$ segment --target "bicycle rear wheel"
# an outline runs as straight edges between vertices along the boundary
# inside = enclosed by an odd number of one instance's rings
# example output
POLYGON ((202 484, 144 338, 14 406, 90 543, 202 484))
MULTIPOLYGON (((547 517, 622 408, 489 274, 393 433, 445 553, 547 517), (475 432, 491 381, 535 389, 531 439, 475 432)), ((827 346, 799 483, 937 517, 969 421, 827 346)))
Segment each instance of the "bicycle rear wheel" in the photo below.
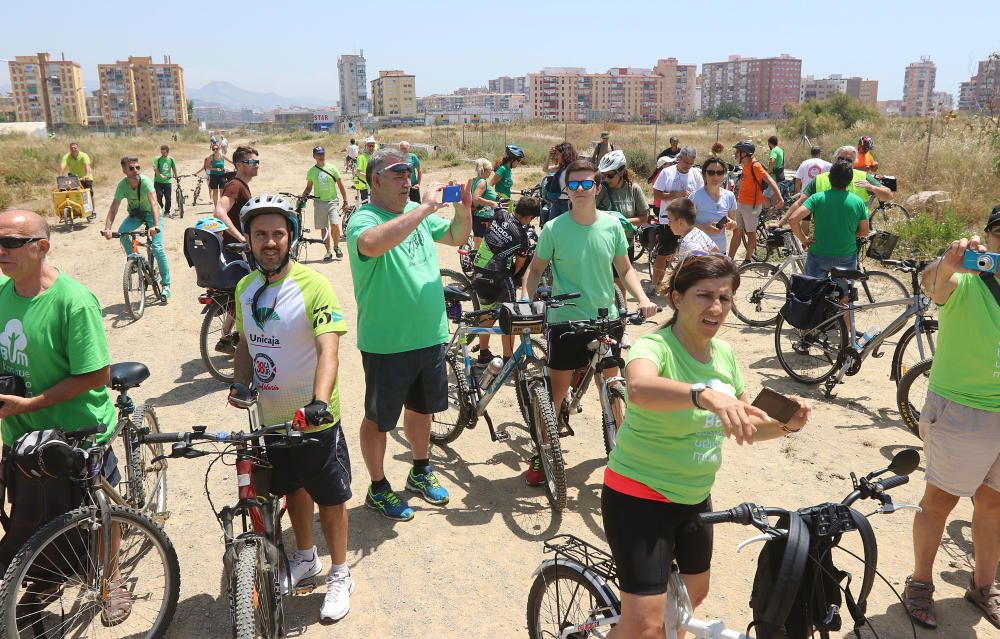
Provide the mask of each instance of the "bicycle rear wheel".
POLYGON ((160 278, 158 272, 158 264, 154 255, 150 255, 149 259, 146 263, 147 286, 152 289, 151 301, 154 302, 161 301, 161 291, 160 278))
MULTIPOLYGON (((133 435, 136 441, 134 445, 138 447, 138 467, 139 473, 137 477, 130 477, 130 481, 137 479, 142 488, 143 502, 132 505, 155 520, 159 516, 164 516, 167 511, 167 459, 155 459, 163 454, 163 445, 159 443, 146 443, 138 444, 139 437, 133 435)), ((145 402, 136 409, 134 421, 134 433, 157 434, 161 432, 154 407, 145 402)))
MULTIPOLYGON (((525 427, 531 432, 531 410, 528 389, 527 379, 531 377, 540 377, 543 373, 541 368, 529 362, 526 366, 524 373, 516 378, 514 382, 518 404, 525 427)), ((530 340, 536 356, 543 362, 547 362, 547 351, 545 343, 537 337, 531 337, 530 340)))
POLYGON ((101 528, 99 510, 91 505, 79 508, 53 520, 29 539, 9 566, 0 591, 0 636, 9 639, 28 639, 84 636, 93 639, 136 637, 155 639, 163 636, 175 612, 179 594, 180 572, 175 550, 161 528, 135 510, 111 504, 110 509, 112 530, 120 530, 120 545, 116 554, 118 577, 113 576, 108 594, 102 592, 103 575, 94 573, 100 569, 97 542, 101 528), (123 620, 108 616, 120 611, 124 601, 131 611, 123 620))
POLYGON ((234 354, 239 342, 240 336, 234 325, 235 319, 232 303, 222 304, 218 302, 213 302, 206 312, 202 324, 200 335, 200 351, 203 362, 212 377, 225 383, 231 383, 234 378, 234 354))
POLYGON ((903 422, 911 432, 920 437, 919 428, 920 412, 926 400, 929 383, 930 371, 933 363, 933 359, 925 359, 909 369, 899 382, 897 390, 897 405, 903 422))
POLYGON ((900 303, 871 309, 856 308, 855 319, 855 325, 858 331, 873 335, 880 332, 895 320, 913 302, 908 289, 902 282, 890 274, 879 271, 867 271, 867 279, 856 283, 859 305, 898 300, 900 303))
POLYGON ((138 259, 128 259, 123 274, 123 291, 127 313, 136 321, 142 317, 146 302, 146 279, 138 259))
POLYGON ((607 390, 608 394, 608 400, 611 410, 610 414, 602 408, 602 428, 606 455, 609 455, 616 444, 616 439, 617 431, 620 426, 625 413, 625 398, 624 391, 620 386, 614 385, 609 385, 607 390))
POLYGON ((532 434, 545 476, 545 485, 548 498, 554 510, 561 511, 565 508, 567 499, 567 489, 564 462, 554 408, 547 386, 542 378, 529 382, 528 390, 532 413, 532 434))
POLYGON ((837 315, 826 319, 815 328, 807 330, 798 329, 786 323, 784 317, 780 315, 775 330, 775 345, 777 358, 781 366, 793 379, 806 384, 817 384, 828 378, 839 366, 843 360, 848 341, 847 328, 843 315, 837 315))
MULTIPOLYGON (((599 587, 576 568, 556 563, 549 563, 536 576, 529 592, 527 607, 527 624, 530 639, 548 639, 562 636, 566 629, 584 627, 588 623, 601 623, 618 613, 620 604, 608 587, 599 587)), ((581 639, 591 636, 606 636, 581 630, 568 636, 581 639)), ((600 629, 606 633, 607 627, 600 629)))
POLYGON ((179 218, 183 219, 184 215, 184 203, 185 197, 183 191, 178 184, 176 191, 176 207, 179 218))
POLYGON ((282 636, 282 624, 281 597, 278 584, 277 568, 269 563, 262 543, 248 543, 239 546, 233 571, 235 584, 233 598, 234 629, 236 639, 273 639, 282 636))
POLYGON ((459 360, 459 352, 457 348, 452 348, 445 352, 445 360, 448 373, 448 410, 432 415, 432 420, 430 434, 431 441, 436 444, 447 444, 456 440, 461 433, 475 419, 474 410, 471 405, 471 396, 463 364, 459 360))
POLYGON ((777 322, 779 313, 784 303, 788 284, 788 277, 774 265, 769 263, 752 262, 741 266, 738 270, 741 281, 741 292, 733 297, 733 312, 742 321, 750 326, 761 327, 773 325, 777 322))
POLYGON ((875 230, 893 232, 896 227, 910 221, 912 216, 906 208, 897 203, 882 203, 871 212, 870 219, 870 226, 871 230, 875 230))
POLYGON ((911 368, 924 359, 932 358, 935 353, 938 327, 937 321, 924 317, 921 322, 921 329, 919 339, 917 335, 916 326, 912 325, 906 329, 898 341, 894 353, 890 378, 899 384, 901 379, 911 368))

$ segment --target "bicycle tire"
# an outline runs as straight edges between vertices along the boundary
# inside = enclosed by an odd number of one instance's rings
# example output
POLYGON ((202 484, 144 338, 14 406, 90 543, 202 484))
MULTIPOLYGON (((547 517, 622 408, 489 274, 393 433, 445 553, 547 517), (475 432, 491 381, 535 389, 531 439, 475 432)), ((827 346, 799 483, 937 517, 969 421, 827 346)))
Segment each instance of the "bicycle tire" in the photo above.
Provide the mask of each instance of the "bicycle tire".
POLYGON ((146 280, 141 268, 139 260, 135 259, 128 259, 123 274, 123 291, 127 313, 137 322, 143 315, 146 302, 146 280))
POLYGON ((457 360, 458 353, 457 349, 451 349, 445 352, 445 361, 448 374, 448 396, 449 408, 443 412, 435 413, 432 417, 430 436, 432 442, 439 445, 451 443, 476 419, 470 401, 470 390, 463 366, 460 366, 457 360), (450 416, 454 412, 454 421, 450 416))
POLYGON ((473 277, 475 273, 473 263, 476 250, 471 240, 471 239, 459 247, 459 261, 461 270, 466 277, 471 278, 473 277))
POLYGON ((567 500, 567 491, 565 469, 555 412, 548 388, 543 379, 535 379, 529 383, 528 389, 532 412, 533 439, 535 440, 536 450, 540 457, 545 479, 546 493, 554 510, 561 511, 565 509, 567 500))
POLYGON ((783 316, 779 314, 779 318, 775 328, 775 348, 778 361, 787 374, 797 381, 807 384, 817 384, 829 378, 843 362, 848 343, 847 326, 843 316, 839 314, 825 319, 817 327, 807 330, 801 330, 786 324, 783 316), (815 374, 802 372, 805 370, 817 370, 815 374))
POLYGON ((896 382, 897 386, 908 370, 924 359, 932 358, 936 350, 936 334, 938 330, 938 325, 936 320, 925 318, 921 322, 922 341, 927 342, 923 345, 925 350, 921 357, 920 349, 915 341, 916 335, 916 324, 909 326, 901 336, 895 348, 891 368, 890 379, 896 382))
POLYGON ((143 478, 143 468, 141 446, 135 433, 131 420, 126 417, 119 421, 120 427, 120 434, 125 452, 126 461, 125 465, 126 471, 126 477, 119 487, 119 492, 129 506, 141 511, 146 501, 143 478))
POLYGON ((646 251, 646 247, 641 240, 641 234, 636 233, 632 241, 633 246, 631 260, 634 263, 638 262, 645 253, 646 251))
POLYGON ((560 636, 568 628, 580 626, 592 620, 600 620, 594 614, 620 613, 620 604, 608 587, 600 588, 577 567, 560 563, 548 563, 537 574, 529 591, 527 606, 527 626, 530 639, 547 639, 560 636), (554 587, 555 593, 551 605, 546 605, 546 593, 554 587), (555 620, 545 620, 546 611, 554 609, 555 620), (566 610, 560 610, 565 603, 566 610))
POLYGON ((280 606, 281 596, 278 587, 277 571, 268 563, 265 550, 260 543, 245 542, 238 548, 234 567, 233 618, 235 639, 275 639, 282 635, 280 606))
POLYGON ((775 325, 785 300, 785 295, 789 282, 788 277, 773 264, 764 262, 751 262, 741 266, 738 270, 741 280, 741 290, 747 291, 733 296, 733 311, 737 318, 749 326, 762 327, 775 325), (766 288, 762 287, 776 272, 778 276, 766 288), (752 283, 758 281, 759 285, 752 283))
POLYGON ((202 360, 207 370, 212 377, 224 383, 231 383, 234 379, 234 355, 214 352, 214 345, 209 344, 218 332, 218 339, 229 338, 233 335, 239 336, 234 330, 225 335, 225 318, 228 308, 214 301, 205 314, 200 332, 200 352, 202 360), (217 330, 213 330, 213 325, 219 321, 219 326, 217 330))
POLYGON ((160 281, 157 273, 158 269, 157 262, 154 255, 150 255, 150 259, 145 261, 147 278, 149 288, 151 288, 153 293, 152 301, 156 302, 161 300, 161 290, 160 281))
POLYGON ((921 361, 907 371, 899 382, 896 396, 898 410, 903 421, 909 430, 919 438, 920 434, 919 429, 920 414, 927 395, 927 386, 933 362, 930 358, 921 361))
MULTIPOLYGON (((514 382, 518 404, 525 427, 531 433, 530 408, 530 400, 527 388, 527 382, 523 381, 530 377, 539 377, 543 374, 541 368, 536 367, 528 362, 528 372, 514 382)), ((534 349, 541 353, 539 359, 543 362, 547 362, 547 350, 545 345, 542 340, 536 337, 531 337, 530 340, 534 349)))
POLYGON ((183 191, 178 184, 176 190, 177 210, 179 218, 183 220, 184 214, 184 196, 183 191))
POLYGON ((900 224, 909 222, 912 218, 911 214, 906 208, 899 204, 894 202, 883 202, 870 213, 870 230, 887 231, 892 232, 894 228, 900 224))
POLYGON ((856 309, 855 326, 859 332, 867 332, 871 335, 880 332, 895 320, 912 302, 912 297, 908 288, 897 278, 888 273, 880 271, 868 270, 866 280, 857 282, 859 304, 888 301, 896 299, 901 300, 899 304, 881 307, 869 310, 856 309))
POLYGON ((52 520, 33 535, 18 552, 5 574, 0 594, 0 635, 6 639, 32 639, 36 637, 34 624, 44 624, 49 615, 58 619, 63 632, 57 636, 76 636, 66 624, 63 611, 76 610, 69 620, 75 628, 90 627, 86 635, 91 639, 128 636, 158 639, 164 635, 174 615, 179 597, 180 571, 175 549, 161 527, 136 510, 116 505, 109 505, 112 525, 122 527, 122 539, 118 554, 120 568, 129 572, 123 574, 122 583, 128 584, 132 600, 132 613, 119 624, 105 628, 100 619, 102 606, 99 583, 88 588, 86 575, 79 579, 77 562, 94 562, 90 556, 69 558, 66 551, 87 547, 91 529, 99 515, 95 506, 83 506, 52 520), (57 592, 45 595, 47 602, 24 603, 37 581, 37 571, 57 585, 57 592), (149 584, 155 577, 149 559, 155 551, 163 565, 162 586, 149 584), (158 613, 143 613, 136 608, 152 605, 160 598, 158 613), (77 598, 64 601, 68 592, 80 591, 77 598), (140 586, 149 590, 138 592, 140 586), (19 617, 18 602, 22 605, 19 617), (129 556, 133 549, 137 554, 129 556))
MULTIPOLYGON (((140 448, 141 482, 143 488, 144 502, 139 506, 134 506, 154 519, 167 513, 167 459, 156 459, 164 454, 163 443, 142 443, 140 448)), ((134 423, 135 433, 144 433, 147 428, 149 434, 157 434, 161 432, 156 414, 153 406, 147 402, 139 405, 135 412, 134 423)))
MULTIPOLYGON (((617 431, 619 427, 613 415, 609 415, 602 407, 602 429, 606 456, 610 454, 616 444, 617 431)), ((608 401, 612 406, 612 410, 616 404, 620 403, 622 417, 625 413, 625 397, 624 390, 618 385, 613 386, 609 385, 607 390, 608 394, 608 401)))

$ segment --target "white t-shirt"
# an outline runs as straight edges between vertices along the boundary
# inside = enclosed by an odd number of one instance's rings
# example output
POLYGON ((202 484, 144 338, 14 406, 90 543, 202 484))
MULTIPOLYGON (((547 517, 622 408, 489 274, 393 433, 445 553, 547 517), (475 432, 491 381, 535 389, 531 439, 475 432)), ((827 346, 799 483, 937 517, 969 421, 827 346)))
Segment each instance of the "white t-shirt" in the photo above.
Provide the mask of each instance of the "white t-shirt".
POLYGON ((711 237, 699 228, 693 227, 681 240, 678 250, 678 254, 682 256, 693 251, 699 251, 707 254, 710 253, 719 252, 719 248, 711 237))
MULTIPOLYGON (((686 191, 693 193, 704 186, 704 180, 699 168, 693 167, 686 173, 679 172, 677 166, 672 166, 660 172, 654 183, 653 188, 662 192, 681 191, 686 191)), ((659 224, 668 224, 667 207, 671 201, 665 200, 660 203, 659 218, 659 224)))
POLYGON ((795 177, 801 181, 801 187, 803 190, 821 173, 828 171, 833 164, 821 158, 811 158, 801 163, 796 172, 795 177))
POLYGON ((358 145, 354 144, 347 145, 347 156, 354 159, 357 159, 360 150, 358 145))

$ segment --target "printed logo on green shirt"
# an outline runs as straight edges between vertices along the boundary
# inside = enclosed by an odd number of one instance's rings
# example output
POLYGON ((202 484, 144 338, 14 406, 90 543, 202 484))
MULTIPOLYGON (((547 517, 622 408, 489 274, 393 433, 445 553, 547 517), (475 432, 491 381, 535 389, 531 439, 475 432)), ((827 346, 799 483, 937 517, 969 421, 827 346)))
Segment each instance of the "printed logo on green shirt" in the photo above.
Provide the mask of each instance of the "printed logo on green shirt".
POLYGON ((401 246, 407 255, 411 267, 421 266, 426 260, 427 255, 424 251, 424 240, 423 235, 419 228, 411 233, 401 246))
POLYGON ((343 319, 339 314, 334 314, 329 311, 329 305, 325 305, 314 309, 313 310, 314 319, 313 324, 313 328, 315 329, 335 321, 339 321, 343 319))
POLYGON ((0 334, 0 354, 3 360, 19 368, 28 368, 28 358, 26 353, 27 339, 20 319, 11 319, 7 324, 2 334, 0 334))

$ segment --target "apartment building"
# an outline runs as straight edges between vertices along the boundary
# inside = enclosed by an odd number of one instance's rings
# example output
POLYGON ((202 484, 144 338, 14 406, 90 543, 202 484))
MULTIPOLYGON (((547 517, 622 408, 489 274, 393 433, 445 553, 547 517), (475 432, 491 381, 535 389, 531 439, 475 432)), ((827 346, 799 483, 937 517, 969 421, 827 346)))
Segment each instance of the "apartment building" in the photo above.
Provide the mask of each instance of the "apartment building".
POLYGON ((930 113, 946 113, 954 110, 955 104, 954 95, 950 93, 936 91, 931 93, 930 100, 930 113))
POLYGON ((733 55, 723 62, 706 63, 702 65, 701 109, 705 111, 716 108, 723 102, 739 103, 749 117, 779 117, 784 115, 784 105, 799 102, 801 87, 801 60, 784 53, 779 56, 768 58, 750 58, 733 55))
POLYGON ((368 98, 368 84, 366 72, 366 63, 362 49, 358 55, 346 54, 338 57, 338 71, 341 114, 346 117, 356 117, 360 115, 367 115, 371 110, 371 104, 368 98))
POLYGON ((48 128, 68 125, 87 126, 87 112, 81 71, 78 63, 66 60, 62 55, 60 60, 51 60, 48 53, 38 53, 31 56, 16 56, 8 65, 17 121, 25 122, 45 122, 48 128))
POLYGON ((925 56, 918 62, 914 62, 907 66, 904 74, 903 105, 902 115, 922 117, 928 115, 933 108, 931 98, 935 86, 936 66, 929 57, 925 56))
POLYGON ((488 81, 487 88, 489 93, 517 93, 526 94, 528 85, 527 76, 521 76, 513 77, 507 76, 503 76, 488 81))
POLYGON ((822 100, 827 99, 840 92, 873 106, 877 103, 878 80, 866 80, 856 76, 846 78, 838 74, 827 77, 818 79, 813 76, 807 76, 801 80, 799 100, 803 102, 810 100, 822 100))
POLYGON ((969 81, 961 83, 958 104, 958 110, 968 112, 1000 112, 1000 54, 994 54, 987 59, 979 62, 976 74, 971 77, 969 81))
POLYGON ((463 94, 435 94, 415 99, 418 113, 457 113, 467 110, 474 110, 478 112, 501 111, 522 111, 525 101, 525 93, 502 93, 482 92, 463 94))
POLYGON ((140 123, 154 126, 174 126, 187 124, 189 120, 182 68, 164 55, 164 63, 154 63, 150 56, 140 57, 131 56, 126 60, 120 60, 112 64, 98 64, 99 92, 102 118, 106 127, 137 127, 140 123))
POLYGON ((417 114, 415 90, 415 76, 407 74, 400 70, 379 70, 379 77, 371 81, 371 94, 372 114, 377 117, 396 116, 411 116, 417 114))

